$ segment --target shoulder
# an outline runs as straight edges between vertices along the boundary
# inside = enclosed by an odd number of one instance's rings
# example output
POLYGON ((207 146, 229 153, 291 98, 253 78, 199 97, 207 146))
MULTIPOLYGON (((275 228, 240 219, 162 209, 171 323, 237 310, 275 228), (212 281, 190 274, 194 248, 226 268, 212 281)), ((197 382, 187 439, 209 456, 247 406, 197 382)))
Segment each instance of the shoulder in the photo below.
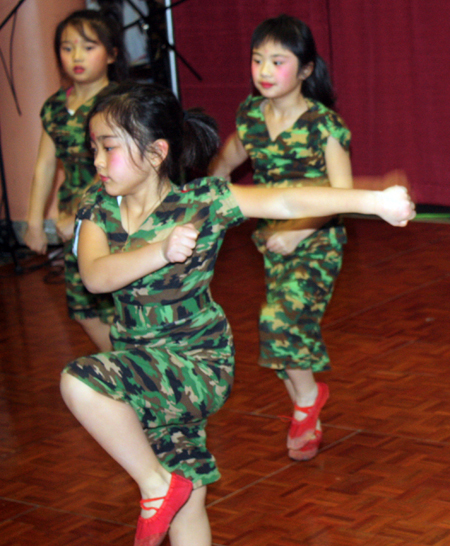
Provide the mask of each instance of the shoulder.
POLYGON ((41 112, 41 117, 48 111, 57 108, 61 107, 65 107, 67 95, 66 94, 66 89, 61 88, 53 94, 48 98, 47 98, 42 107, 41 112))
POLYGON ((342 118, 338 113, 319 102, 312 99, 307 99, 312 105, 307 114, 309 120, 313 127, 326 138, 332 136, 338 140, 346 149, 349 146, 351 137, 350 131, 342 118))
POLYGON ((232 184, 226 180, 218 177, 204 177, 193 181, 180 188, 180 192, 185 195, 185 199, 188 204, 195 203, 193 207, 208 210, 208 214, 216 218, 220 218, 228 224, 231 220, 239 222, 243 218, 238 204, 232 191, 232 184))
POLYGON ((265 97, 249 95, 238 107, 238 116, 247 114, 252 112, 256 110, 260 112, 260 106, 265 97))
POLYGON ((180 187, 179 192, 184 195, 185 195, 188 200, 190 196, 200 198, 203 200, 213 199, 219 194, 224 194, 229 192, 229 183, 225 180, 218 177, 210 176, 208 177, 198 178, 180 187))
POLYGON ((100 183, 96 183, 89 187, 84 193, 78 212, 78 219, 91 219, 92 215, 94 209, 100 211, 101 209, 114 207, 117 203, 117 199, 110 196, 106 193, 102 184, 100 183))
POLYGON ((311 99, 307 99, 312 105, 309 111, 312 119, 319 123, 329 126, 343 127, 347 128, 347 127, 343 119, 338 113, 331 109, 327 107, 318 101, 311 99))

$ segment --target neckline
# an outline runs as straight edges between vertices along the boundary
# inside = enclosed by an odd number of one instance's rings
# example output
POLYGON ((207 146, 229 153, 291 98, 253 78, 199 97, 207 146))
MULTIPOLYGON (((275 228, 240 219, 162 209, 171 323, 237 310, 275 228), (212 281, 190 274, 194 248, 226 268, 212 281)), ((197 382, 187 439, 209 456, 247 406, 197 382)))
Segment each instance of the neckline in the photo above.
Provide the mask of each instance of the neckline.
POLYGON ((284 133, 292 131, 300 120, 314 107, 314 102, 310 99, 304 96, 304 99, 307 105, 307 109, 295 119, 293 123, 288 127, 283 130, 274 138, 271 136, 266 120, 264 113, 264 109, 266 104, 268 103, 268 99, 261 97, 262 99, 258 106, 258 111, 260 115, 261 119, 264 124, 265 129, 267 136, 271 143, 275 143, 284 133))
POLYGON ((120 207, 123 200, 123 196, 117 196, 116 198, 119 211, 119 217, 120 221, 123 231, 127 234, 127 238, 134 236, 136 233, 140 232, 143 226, 148 222, 149 218, 153 215, 159 210, 161 206, 166 200, 168 196, 172 193, 173 189, 173 184, 171 184, 167 192, 163 197, 163 198, 156 202, 155 206, 147 215, 136 230, 131 233, 125 228, 124 222, 124 218, 120 207))
POLYGON ((67 104, 69 96, 70 96, 74 89, 73 85, 66 89, 61 88, 61 92, 63 93, 64 99, 64 103, 65 109, 70 116, 74 116, 78 112, 83 109, 87 109, 90 110, 92 103, 96 98, 99 93, 107 88, 111 85, 110 81, 106 86, 102 88, 94 95, 81 104, 75 109, 70 109, 67 104))

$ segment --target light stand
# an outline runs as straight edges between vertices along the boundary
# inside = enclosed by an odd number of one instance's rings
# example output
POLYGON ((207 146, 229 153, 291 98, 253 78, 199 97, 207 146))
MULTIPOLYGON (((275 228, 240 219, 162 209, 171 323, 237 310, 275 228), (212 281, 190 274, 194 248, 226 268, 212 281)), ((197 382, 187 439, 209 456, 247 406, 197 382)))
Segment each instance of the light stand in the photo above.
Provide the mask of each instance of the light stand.
MULTIPOLYGON (((4 207, 5 213, 5 220, 0 222, 0 250, 9 252, 13 261, 16 274, 17 273, 21 273, 23 270, 19 263, 16 255, 16 251, 20 246, 14 231, 10 213, 5 174, 4 164, 1 143, 1 130, 0 133, 0 172, 2 195, 2 207, 4 207)), ((20 0, 17 4, 0 25, 0 30, 4 27, 9 20, 17 11, 21 5, 26 0, 20 0)), ((21 113, 17 103, 17 99, 13 89, 13 93, 19 115, 21 115, 21 113)))
POLYGON ((170 4, 166 1, 166 6, 155 0, 147 0, 148 10, 148 14, 144 14, 132 0, 125 0, 139 16, 138 20, 124 27, 124 31, 136 25, 146 34, 149 65, 142 67, 134 67, 131 71, 133 76, 137 78, 148 78, 167 87, 171 88, 175 95, 179 97, 178 81, 177 83, 176 72, 170 61, 170 56, 177 57, 200 82, 202 78, 170 41, 173 41, 173 28, 168 22, 166 15, 167 10, 171 9, 187 0, 183 0, 170 4))

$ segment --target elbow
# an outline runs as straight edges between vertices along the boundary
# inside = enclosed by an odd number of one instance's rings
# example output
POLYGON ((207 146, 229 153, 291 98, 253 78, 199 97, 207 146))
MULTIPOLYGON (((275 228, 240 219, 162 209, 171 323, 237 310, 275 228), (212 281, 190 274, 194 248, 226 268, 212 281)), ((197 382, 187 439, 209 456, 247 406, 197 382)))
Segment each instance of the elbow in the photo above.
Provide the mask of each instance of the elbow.
POLYGON ((107 282, 102 275, 96 275, 92 273, 80 272, 83 284, 88 291, 93 294, 98 294, 107 293, 113 291, 109 287, 107 282))
POLYGON ((85 287, 90 293, 95 294, 99 294, 107 292, 100 284, 101 283, 97 283, 94 281, 87 281, 83 279, 83 283, 85 287))

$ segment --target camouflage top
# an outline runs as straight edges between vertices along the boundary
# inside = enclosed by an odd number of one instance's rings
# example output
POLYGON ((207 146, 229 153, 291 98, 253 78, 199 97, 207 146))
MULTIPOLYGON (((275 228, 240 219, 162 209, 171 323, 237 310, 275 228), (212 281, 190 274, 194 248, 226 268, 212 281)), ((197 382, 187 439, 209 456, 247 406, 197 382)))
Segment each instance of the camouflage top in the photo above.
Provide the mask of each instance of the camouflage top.
POLYGON ((298 185, 330 185, 326 175, 325 150, 328 137, 333 135, 347 151, 350 144, 350 133, 340 116, 317 101, 306 99, 309 109, 299 117, 291 128, 283 132, 274 140, 270 138, 262 109, 265 98, 260 96, 250 96, 239 106, 236 122, 238 135, 252 161, 254 172, 254 183, 272 185, 282 183, 286 185, 293 181, 298 185), (310 181, 304 178, 319 180, 310 181))
POLYGON ((185 263, 170 264, 148 275, 113 293, 116 309, 116 317, 111 333, 115 350, 143 344, 158 347, 178 347, 229 350, 231 340, 224 333, 229 330, 222 309, 212 301, 209 288, 218 252, 222 244, 226 229, 245 220, 226 182, 217 178, 210 177, 196 180, 180 188, 174 185, 157 209, 153 211, 137 232, 130 235, 123 228, 120 215, 120 198, 110 197, 100 185, 95 185, 87 192, 77 216, 78 220, 88 219, 94 222, 106 233, 111 253, 128 251, 165 238, 175 226, 191 222, 200 231, 194 253, 185 263))
POLYGON ((68 91, 61 88, 57 92, 47 99, 42 108, 40 114, 44 129, 52 139, 55 145, 57 158, 61 160, 64 170, 65 178, 58 192, 58 207, 60 211, 69 214, 75 213, 85 189, 94 182, 96 171, 91 153, 85 143, 85 124, 87 116, 96 98, 96 95, 79 107, 74 114, 69 113, 66 106, 68 91))

